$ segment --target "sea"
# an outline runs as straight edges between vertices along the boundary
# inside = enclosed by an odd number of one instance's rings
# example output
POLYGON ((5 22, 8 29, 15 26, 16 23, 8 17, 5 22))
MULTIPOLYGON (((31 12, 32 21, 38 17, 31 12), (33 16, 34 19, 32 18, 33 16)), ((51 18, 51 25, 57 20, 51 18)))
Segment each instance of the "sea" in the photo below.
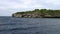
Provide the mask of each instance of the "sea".
POLYGON ((60 18, 16 18, 8 16, 0 16, 0 34, 60 34, 60 18))

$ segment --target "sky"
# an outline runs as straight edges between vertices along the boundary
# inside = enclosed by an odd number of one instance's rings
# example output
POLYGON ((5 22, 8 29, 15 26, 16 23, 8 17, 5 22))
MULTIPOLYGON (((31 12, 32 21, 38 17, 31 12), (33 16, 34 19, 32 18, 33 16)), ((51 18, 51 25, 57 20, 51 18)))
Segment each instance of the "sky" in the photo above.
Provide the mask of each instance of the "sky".
POLYGON ((13 13, 18 12, 31 10, 36 9, 60 9, 60 0, 0 0, 0 16, 11 16, 13 13))

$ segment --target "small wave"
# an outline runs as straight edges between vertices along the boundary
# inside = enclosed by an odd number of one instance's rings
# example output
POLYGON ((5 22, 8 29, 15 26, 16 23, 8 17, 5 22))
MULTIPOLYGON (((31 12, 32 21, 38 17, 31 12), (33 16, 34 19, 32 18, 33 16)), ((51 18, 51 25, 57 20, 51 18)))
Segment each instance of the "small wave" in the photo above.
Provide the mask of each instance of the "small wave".
POLYGON ((0 30, 0 32, 3 31, 9 31, 20 30, 28 30, 36 28, 39 28, 37 27, 29 27, 25 28, 18 28, 6 29, 0 30))
POLYGON ((0 26, 9 25, 16 25, 14 24, 0 24, 0 26))
POLYGON ((26 28, 14 28, 10 30, 26 30, 34 28, 38 28, 36 27, 30 27, 26 28))
POLYGON ((6 24, 0 24, 0 26, 9 25, 24 25, 21 23, 10 23, 6 24))

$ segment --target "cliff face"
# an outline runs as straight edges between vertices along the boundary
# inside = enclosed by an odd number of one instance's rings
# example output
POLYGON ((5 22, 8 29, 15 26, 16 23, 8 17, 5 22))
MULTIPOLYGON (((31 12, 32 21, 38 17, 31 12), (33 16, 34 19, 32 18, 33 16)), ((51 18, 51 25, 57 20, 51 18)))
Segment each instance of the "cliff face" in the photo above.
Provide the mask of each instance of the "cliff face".
POLYGON ((12 14, 12 17, 16 17, 25 18, 32 18, 30 17, 35 18, 47 17, 60 17, 60 10, 48 10, 44 9, 38 10, 40 9, 36 9, 32 11, 20 12, 19 12, 12 14))
POLYGON ((14 14, 13 18, 14 17, 23 17, 27 18, 28 16, 28 18, 35 17, 33 18, 41 17, 41 15, 39 14, 14 14))

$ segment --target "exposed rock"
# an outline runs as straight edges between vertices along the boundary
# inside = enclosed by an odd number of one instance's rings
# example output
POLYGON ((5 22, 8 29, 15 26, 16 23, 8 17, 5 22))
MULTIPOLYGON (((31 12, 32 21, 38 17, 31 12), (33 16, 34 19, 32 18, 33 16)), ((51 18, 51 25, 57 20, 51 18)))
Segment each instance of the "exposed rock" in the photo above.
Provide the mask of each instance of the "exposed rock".
POLYGON ((43 18, 47 17, 51 18, 52 17, 56 18, 57 16, 57 18, 60 17, 60 10, 50 10, 44 9, 38 10, 40 9, 36 9, 32 11, 20 12, 19 12, 12 14, 12 17, 16 17, 23 18, 43 18))
MULTIPOLYGON (((26 18, 27 17, 29 18, 34 17, 32 18, 42 17, 38 14, 14 14, 14 17, 21 17, 19 18, 23 17, 26 18)), ((12 17, 13 17, 13 16, 12 15, 12 17)))

